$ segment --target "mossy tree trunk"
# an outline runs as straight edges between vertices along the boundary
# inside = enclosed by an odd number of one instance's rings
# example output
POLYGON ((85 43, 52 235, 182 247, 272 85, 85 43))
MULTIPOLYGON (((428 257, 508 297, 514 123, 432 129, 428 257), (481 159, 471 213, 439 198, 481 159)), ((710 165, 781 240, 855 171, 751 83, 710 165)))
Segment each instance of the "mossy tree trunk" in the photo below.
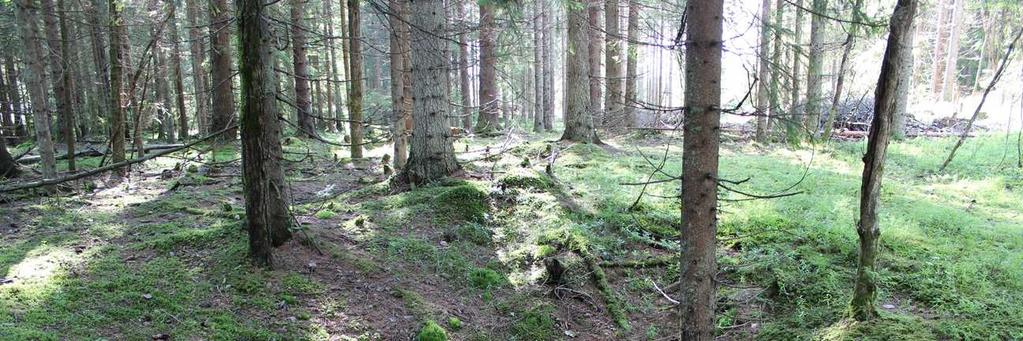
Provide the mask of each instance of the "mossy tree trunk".
POLYGON ((280 126, 276 102, 276 83, 270 46, 272 37, 268 26, 265 0, 236 0, 240 51, 240 71, 242 98, 241 124, 243 169, 243 182, 250 257, 257 266, 273 267, 272 247, 281 245, 291 238, 286 187, 280 163, 282 152, 280 141, 280 126))
POLYGON ((866 152, 863 158, 864 166, 862 176, 859 219, 857 229, 859 237, 859 256, 851 307, 851 316, 856 320, 865 321, 878 316, 875 305, 876 287, 875 261, 877 257, 877 247, 880 234, 877 212, 887 147, 889 142, 893 114, 896 110, 899 89, 909 85, 900 74, 906 70, 903 66, 905 49, 912 49, 912 27, 917 8, 917 0, 899 0, 890 21, 890 33, 875 94, 874 116, 871 123, 866 152))

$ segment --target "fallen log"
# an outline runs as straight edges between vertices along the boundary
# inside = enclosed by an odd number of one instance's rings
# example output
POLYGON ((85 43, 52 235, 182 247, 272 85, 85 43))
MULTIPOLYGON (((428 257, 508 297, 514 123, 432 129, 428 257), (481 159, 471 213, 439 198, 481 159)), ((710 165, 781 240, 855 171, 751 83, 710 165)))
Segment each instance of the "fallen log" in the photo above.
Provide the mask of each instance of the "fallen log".
MULTIPOLYGON (((90 157, 102 156, 107 154, 91 147, 77 152, 73 155, 76 158, 85 156, 90 157)), ((183 144, 163 144, 161 145, 152 145, 144 146, 142 149, 146 152, 157 150, 177 148, 183 146, 183 144)), ((41 160, 41 156, 31 156, 17 160, 21 164, 31 164, 39 162, 41 160)), ((68 158, 67 154, 56 156, 54 160, 63 160, 68 158)), ((125 153, 133 153, 137 151, 137 148, 127 149, 125 153)))
POLYGON ((202 138, 175 148, 165 149, 142 157, 124 161, 93 169, 57 178, 47 179, 9 186, 4 187, 0 187, 0 193, 4 193, 53 185, 76 180, 99 174, 149 160, 158 157, 189 148, 195 145, 209 140, 228 131, 237 127, 237 123, 224 129, 206 136, 202 138))

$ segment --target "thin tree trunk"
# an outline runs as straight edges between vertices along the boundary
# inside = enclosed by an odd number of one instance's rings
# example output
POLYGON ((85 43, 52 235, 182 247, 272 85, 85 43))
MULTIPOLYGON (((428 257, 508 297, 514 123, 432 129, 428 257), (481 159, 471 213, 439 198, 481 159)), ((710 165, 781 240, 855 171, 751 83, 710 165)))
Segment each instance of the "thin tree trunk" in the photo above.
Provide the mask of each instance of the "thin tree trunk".
POLYGON ((111 66, 107 52, 109 51, 103 36, 103 27, 109 28, 106 8, 102 0, 82 1, 86 18, 88 18, 90 38, 95 73, 90 77, 92 86, 87 87, 92 94, 95 113, 89 124, 95 124, 99 122, 98 118, 110 114, 111 110, 110 106, 112 102, 111 95, 109 66, 111 66))
POLYGON ((533 42, 534 46, 533 53, 534 99, 533 132, 543 132, 544 103, 544 75, 543 52, 543 34, 544 30, 541 19, 544 14, 541 1, 535 1, 533 7, 533 42))
POLYGON ((331 7, 332 1, 323 1, 322 14, 324 19, 322 31, 326 38, 324 42, 326 51, 323 66, 322 72, 324 79, 323 89, 326 97, 326 105, 322 120, 324 120, 325 125, 328 130, 334 131, 336 126, 334 121, 329 120, 336 117, 335 110, 335 92, 333 91, 336 84, 334 81, 335 77, 334 58, 335 54, 334 49, 333 38, 334 34, 332 24, 333 19, 331 7))
POLYGON ((595 131, 591 114, 590 91, 589 42, 587 9, 576 6, 567 6, 567 17, 568 31, 565 70, 566 74, 565 83, 565 130, 560 140, 588 143, 598 142, 595 131))
MULTIPOLYGON (((230 27, 231 13, 225 0, 210 0, 210 19, 212 86, 212 105, 213 109, 211 127, 211 131, 219 131, 229 127, 235 122, 235 110, 233 89, 230 27)), ((218 137, 217 141, 234 141, 237 137, 237 132, 232 129, 218 137)))
POLYGON ((280 162, 282 155, 280 140, 280 126, 276 104, 276 84, 271 51, 271 37, 264 0, 236 0, 238 12, 238 28, 240 51, 240 67, 242 99, 241 128, 242 140, 243 182, 250 257, 257 266, 273 267, 272 248, 283 244, 291 238, 287 191, 280 162))
POLYGON ((963 9, 965 0, 954 0, 955 4, 952 10, 951 29, 948 44, 947 52, 945 56, 945 66, 943 79, 944 84, 941 88, 941 98, 948 102, 958 97, 959 86, 958 85, 958 76, 959 72, 958 67, 961 29, 963 17, 963 9))
POLYGON ((789 118, 786 122, 786 137, 789 143, 798 143, 799 139, 799 132, 798 128, 801 124, 805 111, 802 104, 799 101, 801 97, 800 84, 800 73, 802 54, 803 10, 803 0, 796 0, 795 32, 793 37, 792 70, 789 87, 790 91, 789 118))
POLYGON ((68 52, 67 45, 61 37, 66 35, 66 21, 63 12, 59 15, 60 23, 58 25, 58 11, 52 0, 41 0, 40 5, 43 11, 42 15, 46 33, 47 47, 50 52, 47 54, 50 73, 50 81, 56 106, 56 111, 60 121, 61 131, 61 137, 72 156, 67 159, 70 172, 75 170, 73 157, 75 140, 74 131, 74 115, 70 93, 71 79, 70 65, 66 64, 68 52))
POLYGON ((449 45, 442 35, 446 31, 444 9, 444 2, 440 0, 418 0, 410 2, 409 20, 411 28, 411 72, 413 97, 417 99, 413 103, 413 131, 409 158, 400 178, 407 183, 420 185, 448 176, 460 170, 455 157, 444 108, 448 107, 448 90, 443 87, 447 71, 448 61, 445 51, 449 45))
POLYGON ((299 136, 317 136, 312 116, 312 103, 308 62, 306 48, 305 25, 305 5, 308 0, 292 0, 290 8, 291 23, 290 28, 293 57, 294 90, 298 129, 299 136))
POLYGON ((605 39, 606 43, 605 50, 605 110, 604 127, 613 131, 622 132, 629 122, 623 122, 622 113, 623 102, 622 36, 620 25, 620 0, 605 0, 604 6, 605 24, 605 39))
POLYGON ((588 24, 586 28, 588 36, 588 50, 589 80, 590 84, 589 89, 589 111, 593 119, 593 123, 595 127, 599 125, 603 118, 602 92, 601 77, 601 55, 604 39, 602 33, 601 20, 602 0, 591 0, 587 5, 588 24))
MULTIPOLYGON (((462 111, 461 125, 466 132, 472 132, 472 115, 473 111, 472 104, 472 90, 469 73, 470 73, 469 58, 469 44, 467 38, 467 34, 463 32, 459 36, 459 68, 460 92, 462 111)), ((458 0, 456 5, 456 15, 460 18, 465 18, 466 14, 465 8, 467 2, 463 0, 458 0)))
POLYGON ((760 142, 766 142, 768 130, 768 119, 771 114, 771 109, 769 101, 769 95, 768 80, 773 72, 771 72, 768 54, 770 49, 770 44, 769 40, 770 34, 769 14, 770 10, 770 0, 762 0, 760 18, 761 23, 760 32, 760 40, 757 54, 759 58, 758 77, 758 85, 756 101, 756 128, 755 139, 760 142))
POLYGON ((908 85, 899 74, 906 69, 900 64, 905 61, 903 49, 912 49, 912 27, 917 8, 917 0, 899 0, 890 21, 890 33, 875 94, 874 114, 868 138, 867 150, 863 158, 864 165, 860 193, 860 209, 857 230, 859 237, 859 257, 851 308, 851 316, 858 321, 865 321, 876 317, 875 298, 876 285, 875 262, 877 254, 877 244, 880 233, 877 217, 877 212, 887 146, 889 142, 892 116, 895 110, 899 88, 908 85))
POLYGON ((635 108, 637 96, 637 68, 639 29, 638 25, 639 19, 639 5, 638 0, 627 0, 629 7, 627 30, 628 48, 626 52, 626 77, 624 107, 624 114, 627 126, 636 126, 636 121, 635 108))
POLYGON ((931 93, 936 96, 942 96, 944 91, 944 73, 946 69, 945 64, 948 52, 947 43, 950 30, 949 15, 949 8, 954 0, 937 0, 935 7, 937 14, 935 25, 936 29, 932 53, 931 93))
POLYGON ((771 113, 768 122, 767 126, 768 134, 773 126, 777 126, 779 118, 784 115, 784 111, 781 106, 782 99, 782 95, 780 87, 781 79, 784 69, 784 62, 782 59, 782 52, 785 45, 783 37, 784 27, 784 0, 776 0, 775 7, 775 13, 773 21, 773 29, 774 43, 772 55, 770 62, 776 69, 770 75, 770 91, 769 104, 771 113))
POLYGON ((189 28, 191 60, 192 81, 195 95, 194 96, 195 117, 199 134, 202 135, 209 132, 210 123, 209 120, 210 115, 209 111, 210 99, 209 101, 208 74, 204 66, 205 63, 206 49, 198 20, 200 16, 200 11, 196 3, 197 0, 186 0, 188 24, 189 28))
POLYGON ((9 91, 6 79, 0 69, 0 116, 2 116, 2 120, 0 120, 0 139, 3 139, 7 136, 14 136, 15 120, 14 108, 11 106, 11 102, 8 95, 9 91))
POLYGON ((496 24, 494 16, 495 4, 488 2, 480 2, 480 15, 479 51, 480 65, 479 91, 480 97, 480 111, 475 130, 476 134, 490 134, 501 129, 499 121, 499 101, 496 76, 497 70, 496 24))
MULTIPOLYGON (((347 0, 338 0, 340 5, 339 10, 340 27, 342 39, 342 63, 343 75, 341 75, 341 80, 350 80, 352 74, 351 70, 350 53, 350 38, 348 22, 348 15, 347 0)), ((351 91, 352 87, 350 83, 344 84, 344 91, 346 102, 342 107, 343 111, 350 113, 349 103, 351 99, 351 91)), ((338 121, 338 128, 343 132, 345 128, 343 121, 338 121)), ((350 119, 350 115, 344 115, 338 118, 346 118, 350 119)), ((345 139, 348 140, 347 136, 345 139)))
MULTIPOLYGON (((406 0, 389 0, 390 11, 395 14, 388 17, 391 25, 390 36, 390 73, 391 81, 392 129, 394 142, 393 149, 393 168, 399 170, 404 167, 408 156, 408 137, 410 132, 406 128, 406 122, 410 117, 411 113, 406 103, 411 100, 406 91, 410 89, 408 73, 409 65, 406 64, 408 55, 407 45, 409 38, 409 28, 406 22, 408 13, 406 0)), ((467 89, 467 76, 463 77, 463 105, 465 102, 465 89, 467 89)), ((464 62, 464 54, 461 58, 464 62)), ((462 69, 463 74, 467 71, 462 69)))
MULTIPOLYGON (((895 110, 893 119, 892 138, 896 140, 903 140, 906 134, 907 108, 910 100, 909 94, 913 87, 914 79, 914 66, 915 60, 913 48, 900 50, 904 53, 902 57, 904 59, 902 63, 903 71, 899 74, 902 78, 901 82, 908 85, 897 88, 895 110)), ((907 41, 914 42, 917 30, 916 23, 914 21, 914 27, 907 41)))
MULTIPOLYGON (((807 73, 807 93, 806 98, 804 127, 810 135, 809 138, 814 139, 818 139, 820 132, 820 120, 822 115, 823 105, 822 97, 821 93, 823 84, 823 63, 825 24, 825 19, 822 15, 812 14, 811 22, 810 45, 807 73)), ((816 13, 822 13, 826 11, 827 5, 827 0, 813 0, 813 8, 816 13)))
POLYGON ((52 178, 56 173, 53 144, 50 131, 49 107, 45 83, 44 59, 41 44, 43 40, 39 35, 38 20, 38 7, 33 0, 19 0, 15 2, 16 10, 16 22, 18 26, 25 55, 24 62, 27 66, 23 69, 25 82, 28 88, 30 97, 37 143, 37 149, 42 157, 42 167, 43 177, 52 178))
MULTIPOLYGON (((822 141, 828 141, 831 139, 834 122, 839 112, 839 107, 843 91, 849 57, 855 42, 855 38, 859 30, 859 25, 853 24, 849 29, 847 37, 844 46, 841 61, 837 73, 837 79, 830 109, 823 128, 823 134, 822 141)), ((853 7, 853 21, 862 21, 860 14, 863 0, 855 0, 853 7)), ((912 65, 911 59, 908 64, 912 65)))
POLYGON ((689 4, 687 20, 686 63, 685 95, 684 130, 683 137, 682 220, 680 264, 682 294, 680 307, 682 340, 713 340, 717 266, 716 262, 717 198, 720 121, 722 37, 723 0, 713 0, 689 4))
POLYGON ((13 57, 9 55, 4 55, 4 69, 7 80, 8 88, 7 86, 8 97, 14 116, 15 126, 15 135, 21 137, 27 134, 25 125, 25 114, 17 79, 19 70, 16 68, 13 57))
MULTIPOLYGON (((554 110, 554 85, 553 78, 554 74, 553 67, 553 54, 552 35, 554 30, 551 26, 550 19, 551 15, 545 11, 541 18, 541 24, 543 32, 543 76, 544 80, 543 88, 544 115, 543 120, 544 130, 549 132, 553 130, 554 110)), ((544 4, 545 10, 550 8, 549 3, 544 0, 539 0, 544 4)))
POLYGON ((361 43, 360 32, 361 26, 360 17, 359 0, 348 0, 349 21, 348 22, 350 38, 350 76, 351 94, 349 100, 349 105, 351 140, 351 157, 354 159, 360 159, 363 155, 363 114, 362 110, 363 94, 363 81, 361 43))
MULTIPOLYGON (((175 95, 175 107, 177 111, 177 137, 179 141, 187 140, 189 131, 188 126, 188 118, 185 103, 184 85, 182 72, 180 40, 178 24, 176 16, 177 5, 172 1, 167 4, 167 10, 170 12, 169 17, 170 42, 172 51, 170 57, 170 62, 171 74, 175 95)), ((173 117, 167 118, 173 120, 173 117)))

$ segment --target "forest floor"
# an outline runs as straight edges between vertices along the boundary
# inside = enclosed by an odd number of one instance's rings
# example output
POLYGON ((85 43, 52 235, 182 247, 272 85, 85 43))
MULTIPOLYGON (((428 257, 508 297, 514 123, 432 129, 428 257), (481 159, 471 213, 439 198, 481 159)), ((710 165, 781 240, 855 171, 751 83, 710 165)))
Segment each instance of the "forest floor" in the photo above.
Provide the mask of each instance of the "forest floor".
MULTIPOLYGON (((390 188, 380 162, 389 145, 370 150, 368 159, 353 164, 344 150, 290 138, 285 142, 287 173, 298 227, 295 239, 276 251, 275 271, 256 270, 247 263, 238 150, 231 146, 155 159, 134 170, 130 179, 116 182, 100 177, 73 184, 86 190, 61 196, 9 195, 0 198, 0 339, 234 339, 409 340, 428 325, 457 340, 668 340, 677 332, 678 318, 673 304, 679 218, 677 181, 640 186, 629 185, 681 172, 680 140, 657 134, 610 139, 605 146, 561 144, 554 135, 514 135, 489 139, 461 139, 456 144, 466 172, 457 178, 401 193, 390 188), (545 269, 565 268, 561 278, 550 278, 545 269)), ((968 141, 945 174, 934 173, 953 142, 949 139, 916 139, 891 145, 881 203, 881 252, 878 269, 880 319, 866 324, 845 320, 857 255, 856 220, 863 141, 791 148, 738 141, 723 144, 720 178, 740 183, 730 186, 746 193, 795 195, 760 201, 725 189, 720 192, 718 333, 721 339, 1022 339, 1023 333, 1023 171, 1017 167, 1016 148, 1005 135, 985 135, 968 141)))

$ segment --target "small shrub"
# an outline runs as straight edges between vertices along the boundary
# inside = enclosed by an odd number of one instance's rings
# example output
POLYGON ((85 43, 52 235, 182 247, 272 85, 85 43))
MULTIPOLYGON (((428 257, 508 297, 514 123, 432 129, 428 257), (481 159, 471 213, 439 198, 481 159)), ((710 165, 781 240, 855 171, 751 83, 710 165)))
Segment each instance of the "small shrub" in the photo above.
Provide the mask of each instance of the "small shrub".
POLYGON ((322 220, 333 218, 336 214, 336 213, 328 209, 324 209, 319 211, 315 213, 315 217, 322 220))
POLYGON ((431 320, 432 321, 427 321, 418 335, 417 338, 418 341, 444 341, 448 340, 446 330, 435 322, 431 320))
POLYGON ((462 322, 456 317, 450 317, 448 320, 448 325, 451 329, 456 331, 461 329, 462 327, 462 322))

